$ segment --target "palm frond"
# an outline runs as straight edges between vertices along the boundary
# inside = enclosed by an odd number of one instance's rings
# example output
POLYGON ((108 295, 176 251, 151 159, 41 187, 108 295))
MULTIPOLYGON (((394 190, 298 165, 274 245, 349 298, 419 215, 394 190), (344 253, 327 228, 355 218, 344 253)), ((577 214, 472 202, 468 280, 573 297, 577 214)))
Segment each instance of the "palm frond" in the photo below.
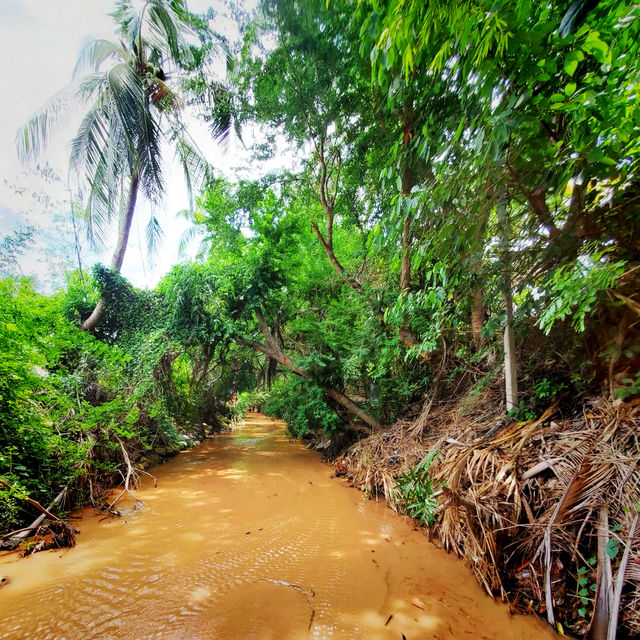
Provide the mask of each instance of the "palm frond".
POLYGON ((139 126, 144 124, 146 107, 146 96, 140 78, 130 66, 124 63, 119 63, 108 71, 107 78, 109 89, 109 96, 115 112, 118 116, 120 126, 125 136, 130 156, 135 158, 139 126))
POLYGON ((122 174, 115 173, 113 163, 107 162, 106 157, 96 166, 93 176, 93 180, 90 181, 87 202, 88 233, 92 244, 97 247, 104 246, 104 234, 114 216, 122 209, 124 196, 122 187, 123 183, 122 174))
POLYGON ((97 100, 89 109, 83 118, 77 131, 71 143, 70 168, 78 171, 85 166, 95 167, 101 160, 109 140, 109 114, 104 100, 97 100))
POLYGON ((66 124, 70 106, 74 100, 74 87, 69 85, 57 93, 39 110, 32 115, 24 126, 20 127, 16 134, 16 144, 18 155, 23 162, 36 159, 42 152, 46 146, 52 134, 66 124))
POLYGON ((161 130, 149 107, 146 93, 140 77, 129 65, 121 63, 112 68, 108 74, 110 93, 113 109, 119 120, 119 127, 122 131, 128 152, 131 169, 137 169, 145 196, 152 202, 158 202, 163 189, 163 181, 160 161, 161 155, 160 144, 161 130))
POLYGON ((182 167, 188 191, 190 210, 193 210, 194 203, 193 198, 194 189, 199 190, 203 185, 210 174, 211 168, 209 164, 198 149, 193 141, 189 138, 184 130, 176 126, 174 129, 174 141, 176 148, 176 155, 182 167))
POLYGON ((219 81, 206 82, 206 90, 202 92, 198 100, 200 105, 207 108, 207 112, 205 118, 209 125, 212 137, 216 141, 220 143, 224 146, 228 143, 229 135, 233 127, 241 140, 239 119, 236 116, 236 110, 233 93, 229 87, 224 83, 219 81))
POLYGON ((160 126, 149 110, 145 110, 138 133, 137 157, 139 164, 139 174, 144 193, 151 202, 156 203, 160 200, 164 187, 164 182, 162 173, 160 140, 162 134, 160 126))
POLYGON ((80 74, 89 71, 94 73, 98 72, 102 64, 107 60, 122 57, 122 48, 117 44, 111 41, 104 39, 95 39, 85 44, 81 50, 73 72, 73 78, 75 78, 80 74))
POLYGON ((157 217, 153 214, 151 214, 146 227, 145 233, 147 246, 147 250, 150 256, 155 256, 156 254, 159 243, 163 237, 163 231, 160 223, 157 217))
POLYGON ((202 231, 195 226, 196 225, 192 225, 184 231, 181 235, 179 240, 179 244, 178 253, 181 258, 185 257, 187 248, 195 239, 202 235, 202 231))
POLYGON ((103 72, 96 72, 85 75, 78 81, 76 94, 79 99, 84 102, 96 97, 104 93, 107 87, 107 75, 103 72))
POLYGON ((148 47, 150 56, 157 59, 160 52, 166 52, 173 61, 182 60, 191 54, 185 39, 186 34, 190 32, 191 28, 186 19, 186 9, 183 0, 146 0, 141 8, 128 0, 120 0, 115 11, 111 14, 121 26, 121 34, 138 58, 142 61, 147 61, 143 49, 148 47))
POLYGON ((169 5, 161 0, 150 0, 147 10, 147 22, 143 25, 148 28, 148 33, 144 33, 146 42, 154 49, 163 50, 168 50, 172 59, 178 61, 191 54, 184 40, 184 36, 190 29, 184 19, 184 9, 181 3, 173 3, 169 5))
POLYGON ((71 144, 70 168, 77 172, 81 180, 87 186, 87 224, 89 239, 94 247, 101 245, 101 232, 107 227, 115 212, 122 195, 122 168, 128 163, 128 158, 123 154, 122 133, 119 126, 119 120, 112 112, 108 95, 103 95, 90 108, 83 119, 71 144))

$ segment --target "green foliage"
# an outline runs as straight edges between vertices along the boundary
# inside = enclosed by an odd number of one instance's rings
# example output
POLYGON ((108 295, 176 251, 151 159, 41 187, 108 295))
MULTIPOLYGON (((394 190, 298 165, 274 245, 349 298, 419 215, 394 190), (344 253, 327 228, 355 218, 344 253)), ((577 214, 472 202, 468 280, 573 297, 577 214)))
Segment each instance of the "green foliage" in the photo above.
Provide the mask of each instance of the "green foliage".
MULTIPOLYGON (((144 40, 142 49, 131 49, 136 7, 125 1, 119 9, 124 45, 92 44, 82 58, 97 73, 84 91, 94 104, 77 137, 73 155, 94 179, 92 216, 116 210, 134 168, 148 197, 156 201, 162 186, 157 144, 167 132, 186 170, 207 179, 194 208, 184 214, 192 225, 181 244, 200 239, 198 260, 174 266, 154 291, 139 291, 111 270, 96 266, 91 277, 69 273, 66 292, 44 299, 18 280, 2 283, 0 388, 2 392, 2 473, 18 487, 45 497, 77 474, 113 472, 115 436, 142 450, 159 438, 177 442, 180 427, 240 415, 248 404, 264 403, 264 410, 287 421, 292 434, 331 433, 352 426, 347 411, 387 424, 424 406, 465 397, 466 409, 486 398, 501 377, 507 292, 514 300, 520 395, 513 419, 531 420, 558 397, 604 390, 603 356, 624 357, 618 397, 638 394, 637 341, 638 218, 640 113, 637 102, 640 31, 637 5, 605 0, 576 12, 572 4, 492 1, 444 3, 317 0, 305 3, 304 20, 294 0, 263 0, 259 21, 247 27, 240 57, 230 62, 232 86, 209 76, 208 69, 216 39, 204 28, 209 18, 188 14, 181 2, 155 4, 176 37, 144 40), (265 133, 251 168, 256 180, 204 177, 196 151, 185 139, 178 119, 179 103, 162 67, 169 58, 189 103, 205 108, 207 122, 224 137, 233 125, 249 122, 265 133), (262 175, 258 158, 279 154, 283 134, 298 155, 290 171, 262 175), (102 297, 106 312, 91 336, 76 328, 102 297), (110 134, 98 148, 85 149, 98 127, 110 134), (116 86, 104 86, 102 73, 115 68, 116 86), (122 121, 112 116, 117 104, 129 105, 122 121), (233 411, 225 405, 233 390, 240 395, 233 411), (138 125, 148 115, 150 128, 139 134, 138 125), (619 327, 619 341, 607 331, 619 327)), ((435 505, 428 461, 399 478, 398 498, 420 522, 432 522, 435 505)), ((41 140, 33 127, 23 141, 32 152, 41 140)), ((15 504, 5 496, 1 509, 11 519, 15 504)), ((14 252, 28 241, 18 238, 14 252)))
POLYGON ((0 277, 5 277, 13 275, 17 275, 20 270, 18 259, 34 241, 35 227, 23 225, 19 227, 11 234, 5 235, 0 242, 0 277))
POLYGON ((235 406, 231 407, 231 419, 236 421, 244 418, 250 407, 255 407, 258 411, 262 411, 269 398, 269 392, 258 390, 253 390, 251 391, 244 391, 238 394, 235 406))
POLYGON ((528 421, 535 420, 536 416, 534 409, 525 402, 521 402, 518 406, 513 408, 507 412, 507 416, 512 419, 519 422, 523 422, 528 421))
POLYGON ((438 487, 435 481, 429 476, 429 469, 438 455, 438 451, 430 451, 426 458, 416 467, 408 470, 399 475, 394 493, 395 500, 401 505, 411 517, 417 519, 419 523, 430 527, 434 525, 437 512, 437 498, 434 494, 438 487))
MULTIPOLYGON (((89 347, 91 340, 72 325, 61 320, 58 309, 60 298, 47 298, 35 294, 28 280, 5 279, 0 282, 0 411, 0 474, 10 484, 39 497, 72 479, 77 472, 74 467, 83 454, 84 446, 65 439, 63 433, 76 427, 71 419, 61 430, 52 420, 73 410, 72 397, 64 397, 59 391, 59 383, 72 382, 66 379, 66 363, 77 348, 89 347)), ((15 497, 4 493, 3 498, 3 514, 6 519, 0 523, 0 527, 7 528, 18 515, 19 504, 14 503, 15 497)))
POLYGON ((264 413, 286 421, 287 427, 291 434, 297 437, 307 436, 311 433, 331 433, 338 429, 340 422, 336 414, 328 405, 322 388, 313 383, 293 376, 286 378, 280 378, 271 390, 267 401, 264 406, 264 413))
POLYGON ((596 591, 596 583, 592 576, 593 574, 593 568, 597 561, 596 557, 592 556, 587 561, 587 565, 583 565, 578 568, 576 582, 576 595, 580 600, 581 607, 578 608, 578 613, 581 617, 586 618, 588 610, 591 609, 593 593, 596 591))
POLYGON ((534 386, 534 397, 538 399, 544 399, 553 398, 559 395, 567 386, 563 383, 554 383, 546 378, 544 378, 534 386))
POLYGON ((616 398, 626 399, 630 397, 640 395, 640 371, 635 372, 635 378, 622 378, 622 384, 626 386, 619 389, 616 393, 616 398))
POLYGON ((626 261, 617 261, 611 262, 606 260, 605 251, 582 257, 573 264, 564 266, 551 273, 543 286, 550 301, 538 320, 539 325, 547 335, 556 321, 571 317, 574 328, 578 331, 584 331, 586 317, 594 308, 604 292, 614 287, 617 281, 625 270, 626 261))
MULTIPOLYGON (((102 329, 102 340, 81 330, 70 318, 78 318, 76 305, 99 288, 97 282, 81 282, 76 274, 71 276, 69 293, 59 293, 48 297, 35 293, 29 280, 3 279, 0 285, 0 476, 12 486, 45 504, 68 484, 73 495, 82 497, 88 477, 107 484, 118 480, 117 467, 120 446, 113 447, 117 437, 126 442, 134 458, 158 439, 178 444, 176 419, 195 420, 198 416, 182 409, 190 404, 184 399, 190 389, 180 386, 178 377, 165 387, 163 376, 168 344, 158 331, 162 327, 147 292, 138 292, 119 276, 103 270, 96 270, 103 288, 112 287, 110 295, 120 299, 120 307, 114 306, 102 329)), ((0 495, 0 529, 5 530, 29 517, 17 495, 3 491, 0 495)))

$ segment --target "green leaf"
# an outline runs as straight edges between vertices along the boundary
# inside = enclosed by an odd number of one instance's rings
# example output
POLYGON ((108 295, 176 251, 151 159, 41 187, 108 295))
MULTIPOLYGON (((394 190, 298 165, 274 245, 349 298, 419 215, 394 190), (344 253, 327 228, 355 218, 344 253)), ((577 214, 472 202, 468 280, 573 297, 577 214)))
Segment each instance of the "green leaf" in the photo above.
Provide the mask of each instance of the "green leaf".
POLYGON ((618 545, 616 541, 612 539, 607 541, 606 550, 608 556, 612 561, 616 557, 619 551, 618 545))
POLYGON ((606 58, 609 50, 608 44, 598 38, 599 33, 593 30, 582 45, 582 50, 593 56, 597 61, 602 63, 606 62, 606 58))
POLYGON ((570 82, 565 86, 564 91, 567 96, 571 96, 575 91, 577 86, 575 82, 570 82))
POLYGON ((454 137, 454 143, 458 142, 464 130, 464 128, 466 121, 466 115, 463 115, 460 121, 454 137))
POLYGON ((573 76, 578 67, 578 63, 584 59, 584 54, 580 50, 568 52, 564 59, 563 64, 565 72, 570 76, 573 76))
POLYGON ((573 76, 576 70, 577 70, 578 62, 574 60, 565 60, 564 63, 564 69, 566 73, 570 76, 573 76))
POLYGON ((594 148, 587 156, 587 161, 591 163, 597 163, 604 164, 608 166, 616 166, 617 162, 612 158, 605 155, 601 148, 594 148))

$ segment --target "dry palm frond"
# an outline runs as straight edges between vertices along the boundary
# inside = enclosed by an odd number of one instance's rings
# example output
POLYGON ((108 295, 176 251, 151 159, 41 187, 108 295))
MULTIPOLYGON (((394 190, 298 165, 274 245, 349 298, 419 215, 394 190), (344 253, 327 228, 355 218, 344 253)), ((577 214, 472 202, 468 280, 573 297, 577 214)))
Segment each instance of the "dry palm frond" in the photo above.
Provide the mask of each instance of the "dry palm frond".
POLYGON ((592 403, 590 411, 579 417, 551 422, 557 407, 551 407, 537 420, 489 428, 492 416, 485 413, 463 416, 454 408, 437 407, 417 421, 403 421, 355 444, 344 456, 347 474, 357 486, 375 495, 383 494, 394 508, 401 508, 393 491, 398 475, 418 465, 429 451, 437 448, 439 455, 430 468, 430 476, 445 486, 439 497, 438 517, 434 530, 446 548, 467 559, 479 581, 489 593, 514 594, 529 602, 530 609, 564 609, 564 621, 575 619, 574 631, 584 632, 583 618, 575 620, 578 598, 568 591, 575 588, 577 568, 590 566, 586 560, 598 554, 598 514, 605 505, 611 526, 620 531, 609 535, 620 551, 612 560, 616 571, 625 553, 624 585, 620 587, 621 608, 620 623, 629 634, 640 634, 640 522, 630 539, 631 523, 640 508, 640 400, 612 403, 603 400, 592 403), (527 581, 521 579, 522 567, 527 567, 527 581))

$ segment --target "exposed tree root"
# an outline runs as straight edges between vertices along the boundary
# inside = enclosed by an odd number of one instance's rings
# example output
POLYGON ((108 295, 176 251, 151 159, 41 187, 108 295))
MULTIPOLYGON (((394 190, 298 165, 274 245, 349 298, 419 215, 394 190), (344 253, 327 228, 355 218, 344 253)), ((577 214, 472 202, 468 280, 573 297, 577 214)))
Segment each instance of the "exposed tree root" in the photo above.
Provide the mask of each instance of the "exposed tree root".
POLYGON ((154 486, 157 486, 157 479, 151 474, 141 469, 135 467, 132 463, 128 452, 121 439, 116 436, 121 449, 126 471, 123 475, 124 486, 121 492, 110 503, 107 508, 108 513, 119 516, 122 514, 114 509, 115 505, 127 494, 135 501, 135 508, 139 508, 144 505, 143 501, 133 494, 131 490, 138 487, 140 474, 144 474, 150 477, 154 480, 154 486))
POLYGON ((51 549, 66 548, 75 546, 76 542, 75 535, 80 532, 76 529, 65 520, 58 519, 45 524, 38 528, 32 540, 24 542, 21 548, 20 555, 24 557, 31 555, 37 552, 51 549))

